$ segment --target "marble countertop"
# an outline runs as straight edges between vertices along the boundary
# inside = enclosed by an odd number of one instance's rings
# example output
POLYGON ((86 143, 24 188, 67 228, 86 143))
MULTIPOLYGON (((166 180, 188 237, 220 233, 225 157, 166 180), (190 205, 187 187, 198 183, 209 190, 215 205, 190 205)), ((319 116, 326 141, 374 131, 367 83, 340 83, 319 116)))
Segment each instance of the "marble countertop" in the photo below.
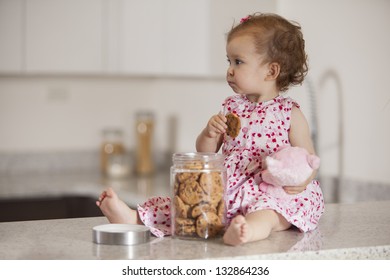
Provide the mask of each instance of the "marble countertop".
MULTIPOLYGON (((145 244, 130 246, 99 245, 92 242, 92 226, 108 223, 105 217, 9 222, 0 223, 0 259, 225 259, 390 259, 390 201, 377 201, 375 202, 362 202, 351 204, 326 204, 326 208, 317 230, 304 234, 294 229, 282 232, 275 232, 266 240, 243 245, 234 248, 223 244, 221 239, 191 241, 171 238, 151 238, 151 241, 145 244)), ((46 197, 74 195, 81 195, 96 198, 106 186, 112 186, 123 200, 133 207, 150 196, 159 195, 170 195, 169 178, 169 171, 159 173, 151 177, 133 177, 126 180, 111 180, 103 177, 98 173, 49 173, 0 176, 0 199, 46 197)))
POLYGON ((325 212, 316 231, 304 234, 294 229, 272 233, 268 239, 235 247, 225 246, 220 238, 208 240, 182 240, 169 237, 161 238, 152 237, 150 242, 131 246, 107 245, 96 244, 92 242, 92 226, 108 223, 105 217, 84 218, 0 223, 0 259, 390 259, 390 200, 379 202, 363 202, 352 204, 327 204, 325 212))

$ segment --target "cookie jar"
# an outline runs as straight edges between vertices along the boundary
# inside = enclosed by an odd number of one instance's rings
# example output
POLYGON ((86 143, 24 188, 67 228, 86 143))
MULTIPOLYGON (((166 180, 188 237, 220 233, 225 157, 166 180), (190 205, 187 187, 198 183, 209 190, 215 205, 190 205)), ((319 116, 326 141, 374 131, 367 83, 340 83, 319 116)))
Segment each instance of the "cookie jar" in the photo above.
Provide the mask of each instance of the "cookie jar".
POLYGON ((171 207, 172 211, 172 236, 175 237, 189 239, 206 239, 223 235, 225 218, 224 217, 225 210, 224 197, 224 193, 226 181, 226 170, 224 166, 224 156, 216 153, 177 153, 173 155, 173 165, 171 168, 171 175, 172 203, 171 207))

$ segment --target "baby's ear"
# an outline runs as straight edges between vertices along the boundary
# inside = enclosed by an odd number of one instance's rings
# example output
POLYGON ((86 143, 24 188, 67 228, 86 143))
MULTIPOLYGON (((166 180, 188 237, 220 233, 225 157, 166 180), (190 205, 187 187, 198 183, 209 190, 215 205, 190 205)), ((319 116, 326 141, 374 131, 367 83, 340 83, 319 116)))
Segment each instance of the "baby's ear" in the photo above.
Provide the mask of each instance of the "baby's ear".
POLYGON ((313 170, 318 169, 320 165, 320 158, 318 156, 314 155, 308 155, 307 158, 308 162, 310 166, 313 170))
POLYGON ((280 65, 278 63, 274 62, 273 62, 269 64, 268 69, 268 73, 266 79, 269 80, 276 80, 278 77, 280 73, 280 65))

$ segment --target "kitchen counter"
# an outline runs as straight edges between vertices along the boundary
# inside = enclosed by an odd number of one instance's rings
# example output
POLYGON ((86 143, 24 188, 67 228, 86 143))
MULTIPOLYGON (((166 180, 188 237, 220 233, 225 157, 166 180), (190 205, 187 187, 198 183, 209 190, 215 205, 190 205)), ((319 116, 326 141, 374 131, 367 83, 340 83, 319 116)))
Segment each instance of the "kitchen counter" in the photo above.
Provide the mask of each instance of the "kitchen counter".
POLYGON ((106 217, 30 221, 20 222, 8 222, 0 223, 0 259, 227 259, 390 259, 390 201, 362 202, 354 204, 327 204, 326 209, 317 230, 304 234, 295 229, 272 233, 268 239, 235 247, 225 246, 220 238, 203 241, 186 240, 176 239, 170 237, 160 238, 152 237, 150 242, 143 244, 131 246, 105 245, 96 244, 92 242, 92 226, 107 223, 106 217))

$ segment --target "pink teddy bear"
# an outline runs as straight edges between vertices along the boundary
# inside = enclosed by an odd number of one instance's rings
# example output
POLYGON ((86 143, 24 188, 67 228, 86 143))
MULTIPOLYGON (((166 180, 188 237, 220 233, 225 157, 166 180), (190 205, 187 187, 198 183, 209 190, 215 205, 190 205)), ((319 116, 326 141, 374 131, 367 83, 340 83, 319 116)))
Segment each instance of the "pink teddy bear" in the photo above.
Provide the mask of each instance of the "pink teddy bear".
POLYGON ((318 156, 309 154, 304 148, 298 147, 287 146, 280 148, 277 152, 265 158, 266 166, 267 168, 261 172, 263 182, 259 185, 260 190, 280 199, 287 198, 291 195, 286 193, 282 187, 285 186, 298 186, 305 182, 311 175, 313 171, 319 168, 320 163, 320 159, 318 156))

